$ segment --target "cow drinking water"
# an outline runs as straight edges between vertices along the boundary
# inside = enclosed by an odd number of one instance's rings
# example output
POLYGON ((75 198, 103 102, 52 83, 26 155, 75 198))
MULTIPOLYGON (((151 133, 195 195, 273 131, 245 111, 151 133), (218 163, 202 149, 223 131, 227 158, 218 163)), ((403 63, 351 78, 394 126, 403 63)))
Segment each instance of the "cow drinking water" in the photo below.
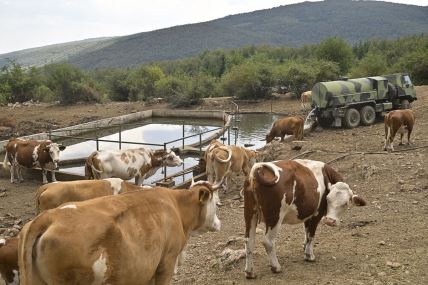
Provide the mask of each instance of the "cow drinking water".
POLYGON ((8 160, 10 164, 11 182, 13 183, 16 181, 14 176, 16 169, 19 181, 23 181, 21 170, 22 167, 30 168, 39 167, 42 169, 43 181, 45 185, 48 181, 46 175, 47 169, 51 170, 52 177, 52 181, 56 182, 55 171, 53 170, 58 169, 60 151, 64 150, 65 146, 53 142, 49 140, 28 140, 16 138, 9 140, 5 147, 6 152, 3 164, 4 169, 8 168, 8 160))
POLYGON ((272 125, 271 129, 266 136, 266 143, 270 143, 275 137, 280 137, 283 142, 285 135, 293 135, 295 139, 299 140, 303 139, 304 129, 304 119, 298 116, 296 117, 288 117, 276 120, 272 125))

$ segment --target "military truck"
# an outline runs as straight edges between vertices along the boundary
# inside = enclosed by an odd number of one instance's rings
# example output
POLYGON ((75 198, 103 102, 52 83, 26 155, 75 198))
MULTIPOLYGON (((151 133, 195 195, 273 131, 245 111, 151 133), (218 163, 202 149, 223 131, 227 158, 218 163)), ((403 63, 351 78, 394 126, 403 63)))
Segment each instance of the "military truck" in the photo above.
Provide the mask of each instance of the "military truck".
POLYGON ((408 74, 402 73, 371 77, 352 79, 343 78, 342 80, 316 83, 312 89, 312 106, 314 109, 313 113, 321 126, 326 127, 331 126, 353 128, 361 125, 370 125, 374 123, 377 117, 382 116, 386 111, 403 108, 410 108, 410 103, 417 99, 415 90, 408 74))

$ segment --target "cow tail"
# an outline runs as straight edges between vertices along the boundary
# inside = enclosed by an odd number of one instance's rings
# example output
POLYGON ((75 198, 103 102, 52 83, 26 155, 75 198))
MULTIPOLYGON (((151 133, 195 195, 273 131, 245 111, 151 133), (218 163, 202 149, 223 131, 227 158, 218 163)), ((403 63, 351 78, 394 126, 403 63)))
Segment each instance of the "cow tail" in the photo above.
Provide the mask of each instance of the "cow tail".
POLYGON ((20 271, 20 284, 26 285, 27 284, 32 284, 32 282, 36 282, 42 280, 36 267, 35 269, 36 264, 35 260, 38 254, 37 249, 37 245, 42 235, 46 232, 50 225, 51 221, 46 216, 42 214, 34 220, 29 222, 24 226, 19 235, 18 259, 18 263, 20 271))
POLYGON ((8 168, 9 170, 8 159, 8 154, 6 150, 5 155, 5 157, 3 163, 3 168, 7 170, 8 168))
POLYGON ((227 151, 228 153, 228 158, 225 160, 224 160, 220 158, 215 155, 214 154, 214 158, 217 159, 215 160, 221 163, 226 163, 230 162, 230 161, 232 157, 232 150, 228 149, 230 148, 224 147, 219 147, 216 149, 221 149, 227 151))
POLYGON ((38 188, 38 189, 35 196, 36 202, 36 214, 37 216, 40 212, 40 197, 45 191, 48 187, 49 184, 45 184, 38 188))
POLYGON ((387 130, 387 140, 386 138, 387 141, 388 146, 390 144, 391 132, 391 127, 392 126, 388 125, 387 130))
POLYGON ((259 163, 255 163, 252 168, 250 174, 250 180, 254 179, 260 183, 267 186, 272 186, 278 183, 278 182, 280 178, 280 172, 282 172, 282 168, 278 167, 278 166, 271 162, 263 162, 259 163), (268 179, 260 174, 258 170, 264 167, 265 167, 269 169, 273 172, 274 176, 274 178, 272 179, 268 179))
POLYGON ((95 168, 95 167, 93 164, 93 159, 97 154, 97 152, 95 152, 89 156, 86 161, 85 166, 85 175, 87 179, 96 179, 96 173, 102 173, 102 171, 95 168))

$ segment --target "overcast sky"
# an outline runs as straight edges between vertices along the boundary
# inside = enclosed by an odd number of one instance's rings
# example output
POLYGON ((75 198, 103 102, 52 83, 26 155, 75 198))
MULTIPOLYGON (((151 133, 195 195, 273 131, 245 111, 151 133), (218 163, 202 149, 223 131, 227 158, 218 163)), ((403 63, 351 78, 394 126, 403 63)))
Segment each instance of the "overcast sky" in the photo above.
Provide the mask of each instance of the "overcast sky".
MULTIPOLYGON (((0 54, 23 49, 90 38, 109 36, 118 36, 159 29, 184 24, 206 21, 234 14, 286 5, 304 1, 294 0, 215 0, 211 1, 201 0, 67 0, 0 0, 0 54)), ((424 6, 428 6, 428 0, 394 0, 389 2, 403 3, 424 6)))

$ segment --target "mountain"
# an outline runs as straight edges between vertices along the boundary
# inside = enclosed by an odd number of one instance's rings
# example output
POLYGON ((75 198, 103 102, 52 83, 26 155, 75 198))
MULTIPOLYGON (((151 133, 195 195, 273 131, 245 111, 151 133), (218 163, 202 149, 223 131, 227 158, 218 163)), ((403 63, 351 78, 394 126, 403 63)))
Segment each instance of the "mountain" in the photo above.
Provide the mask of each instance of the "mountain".
POLYGON ((117 38, 111 37, 106 37, 102 38, 96 38, 51 45, 40 47, 27 49, 8 53, 0 55, 0 67, 10 63, 12 60, 24 66, 41 66, 49 63, 63 61, 67 61, 70 57, 78 54, 82 56, 86 53, 90 53, 114 43, 117 38))
POLYGON ((66 57, 71 63, 86 69, 114 67, 127 67, 160 60, 172 60, 195 55, 204 50, 222 48, 235 48, 247 45, 257 45, 266 44, 275 46, 279 45, 298 46, 318 43, 327 37, 336 36, 343 38, 350 43, 376 38, 392 39, 408 35, 428 32, 428 6, 424 7, 376 1, 327 0, 322 2, 306 2, 229 16, 215 20, 201 23, 185 25, 109 39, 98 44, 94 47, 70 54, 66 57))

